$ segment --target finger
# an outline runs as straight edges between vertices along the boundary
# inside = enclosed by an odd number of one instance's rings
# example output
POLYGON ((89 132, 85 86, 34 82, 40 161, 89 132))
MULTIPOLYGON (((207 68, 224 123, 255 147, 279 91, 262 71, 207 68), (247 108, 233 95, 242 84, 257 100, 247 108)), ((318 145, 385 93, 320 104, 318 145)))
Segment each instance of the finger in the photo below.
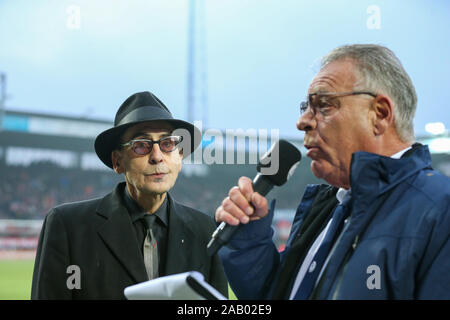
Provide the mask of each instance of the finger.
POLYGON ((253 188, 253 184, 251 179, 247 177, 243 176, 238 180, 238 185, 240 190, 243 195, 247 200, 249 203, 251 200, 251 198, 254 191, 253 188))
POLYGON ((254 192, 252 195, 251 201, 255 209, 255 210, 254 216, 261 217, 265 217, 268 213, 268 203, 267 198, 266 198, 258 193, 259 192, 254 192))
POLYGON ((242 223, 246 223, 250 220, 249 219, 248 215, 243 212, 241 208, 240 208, 228 197, 223 200, 222 205, 223 210, 227 213, 231 215, 242 223))
POLYGON ((216 222, 224 222, 226 223, 234 226, 239 224, 240 223, 239 220, 224 210, 222 206, 219 206, 216 210, 215 216, 216 220, 216 222))
POLYGON ((253 207, 252 206, 247 199, 241 192, 241 190, 237 187, 232 187, 234 188, 230 189, 229 196, 230 200, 238 207, 244 212, 248 215, 252 215, 254 211, 253 207))

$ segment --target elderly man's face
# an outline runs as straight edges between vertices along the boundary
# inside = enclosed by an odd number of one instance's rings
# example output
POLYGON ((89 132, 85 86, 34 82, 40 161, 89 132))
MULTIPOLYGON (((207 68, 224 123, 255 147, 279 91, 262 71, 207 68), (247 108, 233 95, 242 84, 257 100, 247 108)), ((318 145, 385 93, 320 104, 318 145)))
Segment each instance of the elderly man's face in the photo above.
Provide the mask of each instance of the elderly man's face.
MULTIPOLYGON (((306 155, 312 159, 311 168, 314 175, 325 180, 332 185, 346 188, 350 187, 349 175, 352 152, 361 151, 371 151, 370 147, 374 137, 372 127, 373 123, 370 111, 370 104, 373 98, 367 95, 350 95, 331 99, 325 98, 323 106, 329 106, 313 114, 310 109, 297 120, 297 129, 305 131, 304 144, 308 151, 306 155)), ((358 80, 353 71, 353 63, 349 60, 339 60, 329 64, 320 71, 313 80, 307 93, 332 93, 353 92, 358 80)))
MULTIPOLYGON (((124 173, 126 181, 132 192, 137 192, 141 194, 162 194, 170 190, 174 185, 182 166, 182 155, 178 148, 171 152, 162 152, 158 144, 154 144, 150 153, 146 155, 138 155, 128 146, 113 153, 113 160, 114 168, 117 173, 124 173)), ((149 122, 136 125, 126 130, 121 140, 125 143, 133 139, 146 139, 156 141, 166 136, 171 136, 172 129, 167 123, 161 122, 149 122)))

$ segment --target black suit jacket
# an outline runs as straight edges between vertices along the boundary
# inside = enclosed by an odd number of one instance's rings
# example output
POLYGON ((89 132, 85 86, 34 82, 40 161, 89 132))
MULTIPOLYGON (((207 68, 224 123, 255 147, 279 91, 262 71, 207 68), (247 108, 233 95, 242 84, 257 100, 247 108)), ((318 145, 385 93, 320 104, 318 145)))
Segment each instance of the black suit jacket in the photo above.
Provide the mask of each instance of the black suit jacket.
MULTIPOLYGON (((44 221, 39 240, 34 269, 31 295, 31 299, 124 299, 124 287, 148 280, 142 256, 129 214, 123 203, 123 194, 125 183, 119 183, 113 192, 102 198, 66 204, 56 207, 49 212, 44 221), (76 266, 81 276, 80 289, 74 288, 74 278, 76 271, 68 266, 76 266)), ((206 246, 216 226, 212 218, 198 211, 180 204, 167 195, 169 202, 169 225, 168 248, 165 275, 175 274, 194 270, 202 273, 206 281, 226 296, 228 291, 227 283, 220 260, 217 255, 211 258, 207 255, 206 246)))

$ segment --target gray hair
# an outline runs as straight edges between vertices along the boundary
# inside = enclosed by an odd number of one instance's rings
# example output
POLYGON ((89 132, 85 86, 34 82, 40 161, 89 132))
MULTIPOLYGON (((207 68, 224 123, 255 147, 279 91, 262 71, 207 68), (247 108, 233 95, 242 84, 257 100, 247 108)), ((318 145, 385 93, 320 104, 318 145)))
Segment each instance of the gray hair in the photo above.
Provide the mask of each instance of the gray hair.
POLYGON ((322 58, 321 64, 321 68, 334 61, 348 58, 355 61, 356 72, 359 80, 354 90, 368 90, 378 94, 382 93, 387 95, 394 101, 394 120, 397 133, 402 141, 411 143, 414 139, 414 134, 413 121, 417 104, 417 97, 415 89, 411 80, 400 61, 390 49, 379 45, 367 44, 355 44, 353 45, 345 45, 337 48, 322 58))

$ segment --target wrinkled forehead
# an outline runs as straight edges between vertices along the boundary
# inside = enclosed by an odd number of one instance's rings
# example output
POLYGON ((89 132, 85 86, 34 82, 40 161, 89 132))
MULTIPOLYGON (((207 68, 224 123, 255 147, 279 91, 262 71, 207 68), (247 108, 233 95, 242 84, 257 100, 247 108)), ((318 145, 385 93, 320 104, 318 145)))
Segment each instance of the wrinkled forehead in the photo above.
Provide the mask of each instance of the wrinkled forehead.
POLYGON ((309 86, 308 93, 331 92, 339 92, 352 91, 358 83, 358 79, 354 61, 348 59, 344 59, 331 62, 323 67, 314 78, 309 86))
POLYGON ((151 122, 145 122, 137 124, 127 129, 122 136, 122 140, 129 140, 135 138, 139 136, 157 136, 170 135, 174 129, 172 125, 167 122, 161 121, 153 121, 151 122))

